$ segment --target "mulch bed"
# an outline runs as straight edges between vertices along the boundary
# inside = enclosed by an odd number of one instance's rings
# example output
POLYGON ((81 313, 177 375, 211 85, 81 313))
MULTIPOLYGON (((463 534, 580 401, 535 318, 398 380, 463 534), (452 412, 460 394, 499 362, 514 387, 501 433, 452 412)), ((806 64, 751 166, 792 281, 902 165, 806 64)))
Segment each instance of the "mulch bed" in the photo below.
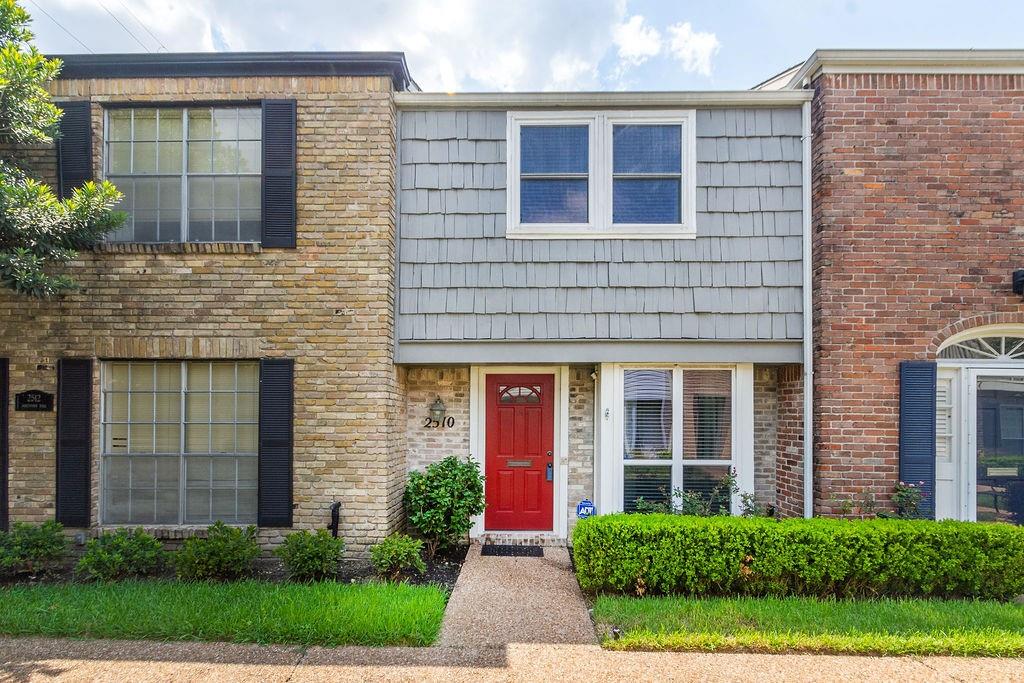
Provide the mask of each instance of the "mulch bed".
MULTIPOLYGON (((453 589, 468 551, 468 546, 462 545, 439 554, 432 560, 427 562, 427 571, 422 575, 414 573, 403 578, 410 584, 421 585, 432 584, 437 585, 449 592, 453 589)), ((39 576, 0 576, 0 586, 11 585, 29 585, 67 583, 76 581, 73 563, 54 572, 39 576)), ((365 582, 377 580, 378 578, 371 564, 365 560, 342 561, 336 580, 340 582, 365 582)), ((284 582, 287 578, 283 566, 277 558, 260 558, 256 562, 252 578, 272 582, 284 582)), ((157 578, 174 579, 173 567, 166 567, 157 578)))

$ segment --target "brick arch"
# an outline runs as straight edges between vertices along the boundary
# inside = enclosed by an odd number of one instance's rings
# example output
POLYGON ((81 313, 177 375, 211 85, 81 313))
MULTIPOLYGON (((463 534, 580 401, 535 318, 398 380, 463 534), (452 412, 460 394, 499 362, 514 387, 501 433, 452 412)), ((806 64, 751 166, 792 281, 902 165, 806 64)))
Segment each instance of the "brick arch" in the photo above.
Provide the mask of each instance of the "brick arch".
POLYGON ((936 334, 929 345, 927 352, 929 356, 934 358, 942 344, 951 337, 971 329, 995 325, 1008 325, 1017 324, 1024 325, 1024 313, 1016 312, 997 312, 981 314, 962 319, 947 326, 936 334))

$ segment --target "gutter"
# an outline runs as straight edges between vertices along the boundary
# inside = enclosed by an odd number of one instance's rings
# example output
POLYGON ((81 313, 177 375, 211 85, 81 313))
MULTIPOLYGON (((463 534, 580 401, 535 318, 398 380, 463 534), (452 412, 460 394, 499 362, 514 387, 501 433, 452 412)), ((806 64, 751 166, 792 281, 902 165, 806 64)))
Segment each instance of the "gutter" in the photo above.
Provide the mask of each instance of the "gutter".
POLYGON ((516 108, 542 108, 547 109, 628 106, 634 108, 650 107, 683 108, 722 106, 798 106, 810 100, 814 94, 803 90, 743 91, 680 91, 612 92, 468 93, 396 92, 395 99, 397 106, 404 109, 487 109, 504 110, 516 108))
POLYGON ((812 518, 814 513, 813 486, 814 469, 813 465, 814 449, 813 396, 814 387, 813 356, 812 223, 811 170, 812 148, 811 117, 811 101, 805 101, 802 106, 802 183, 803 187, 802 208, 803 237, 802 246, 803 285, 802 289, 803 357, 803 495, 804 518, 812 518))

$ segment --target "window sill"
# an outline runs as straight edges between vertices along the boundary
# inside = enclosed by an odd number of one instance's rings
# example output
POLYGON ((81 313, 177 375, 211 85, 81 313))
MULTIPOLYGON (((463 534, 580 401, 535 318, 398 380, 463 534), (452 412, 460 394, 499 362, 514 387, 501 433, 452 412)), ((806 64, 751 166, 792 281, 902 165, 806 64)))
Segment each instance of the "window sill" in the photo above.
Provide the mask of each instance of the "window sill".
POLYGON ((692 230, 674 228, 650 230, 617 229, 611 230, 569 230, 525 228, 507 228, 505 237, 508 239, 559 240, 680 240, 696 239, 696 232, 692 230))
POLYGON ((167 243, 139 243, 119 242, 117 243, 101 243, 94 246, 93 251, 99 253, 130 254, 251 254, 261 253, 263 247, 258 243, 208 242, 167 243))

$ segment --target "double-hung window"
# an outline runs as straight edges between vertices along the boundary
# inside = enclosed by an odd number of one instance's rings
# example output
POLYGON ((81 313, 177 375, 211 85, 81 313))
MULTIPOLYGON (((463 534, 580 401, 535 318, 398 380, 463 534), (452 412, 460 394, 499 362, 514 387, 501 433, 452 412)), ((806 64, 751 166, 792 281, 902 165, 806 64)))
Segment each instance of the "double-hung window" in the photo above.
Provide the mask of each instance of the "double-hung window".
POLYGON ((508 236, 531 238, 685 238, 695 236, 695 149, 694 114, 693 110, 665 112, 621 111, 563 113, 557 112, 510 112, 508 123, 508 236))
POLYGON ((258 242, 261 232, 262 113, 259 106, 151 108, 117 108, 106 111, 104 173, 125 196, 118 208, 128 214, 125 224, 107 239, 116 242, 258 242))
POLYGON ((735 373, 732 369, 704 368, 626 368, 621 370, 621 396, 622 502, 624 511, 636 511, 638 499, 655 504, 670 504, 678 508, 683 504, 683 497, 699 498, 709 504, 714 512, 733 509, 732 490, 727 480, 738 461, 734 446, 734 389, 735 373))
POLYGON ((101 440, 102 447, 101 514, 103 524, 209 524, 215 521, 243 524, 256 522, 257 506, 259 363, 252 361, 131 362, 105 362, 102 367, 101 440))

